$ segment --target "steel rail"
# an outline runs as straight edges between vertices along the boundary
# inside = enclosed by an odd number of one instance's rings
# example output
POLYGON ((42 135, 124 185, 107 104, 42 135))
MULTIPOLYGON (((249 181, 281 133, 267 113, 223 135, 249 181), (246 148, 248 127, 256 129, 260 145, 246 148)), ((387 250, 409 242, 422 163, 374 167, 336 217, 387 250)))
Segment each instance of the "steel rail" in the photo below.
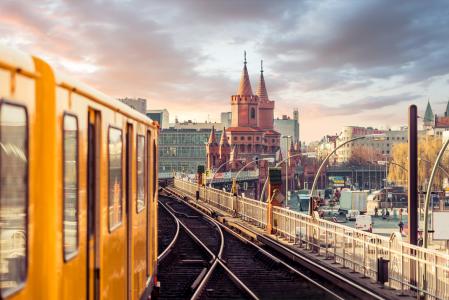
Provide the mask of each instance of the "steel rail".
MULTIPOLYGON (((214 221, 219 226, 235 237, 242 240, 255 248, 259 251, 267 256, 274 261, 281 264, 287 268, 294 273, 305 279, 319 288, 327 292, 336 298, 341 300, 345 299, 316 281, 310 278, 302 272, 292 267, 282 260, 276 257, 270 253, 243 236, 239 235, 227 227, 209 216, 205 215, 205 217, 214 221)), ((189 203, 185 203, 193 209, 200 213, 204 214, 202 211, 193 206, 189 203)), ((220 261, 222 261, 220 256, 220 261)))
MULTIPOLYGON (((187 232, 189 236, 191 236, 193 240, 201 246, 212 258, 211 262, 216 259, 216 255, 197 237, 183 222, 176 217, 177 218, 179 222, 181 227, 187 232)), ((179 213, 171 207, 172 206, 167 205, 168 209, 171 209, 174 214, 179 213)))
MULTIPOLYGON (((239 235, 223 224, 214 219, 203 212, 186 201, 182 201, 187 205, 194 210, 202 214, 206 218, 215 223, 219 227, 225 230, 232 235, 237 238, 252 246, 275 262, 281 264, 285 267, 291 271, 317 287, 327 292, 331 295, 335 297, 336 299, 343 300, 344 298, 327 288, 323 285, 316 281, 310 278, 305 274, 297 269, 292 267, 282 260, 276 257, 265 250, 251 241, 240 235, 239 235)), ((233 274, 234 274, 225 264, 222 259, 221 254, 218 259, 223 267, 228 271, 233 274)), ((169 190, 165 190, 173 195, 175 195, 169 190)), ((237 280, 244 284, 244 283, 240 281, 237 276, 235 276, 237 280)))
MULTIPOLYGON (((340 280, 360 291, 371 296, 376 299, 386 299, 367 289, 340 275, 335 272, 324 267, 302 255, 296 252, 295 252, 281 244, 270 240, 273 243, 282 248, 290 254, 295 256, 319 269, 340 280)), ((249 243, 259 249, 265 254, 286 266, 294 272, 298 272, 297 274, 312 283, 330 293, 339 299, 343 299, 342 297, 337 295, 319 283, 314 280, 307 277, 307 275, 296 269, 290 266, 286 263, 280 259, 271 254, 265 250, 259 247, 250 241, 249 243)), ((219 225, 224 227, 228 232, 241 239, 249 241, 245 238, 240 236, 224 225, 220 223, 215 220, 219 225)), ((194 209, 202 213, 200 210, 192 206, 191 204, 183 201, 188 205, 194 209)), ((255 232, 247 227, 241 224, 243 226, 250 231, 255 232)), ((173 192, 167 189, 167 191, 173 195, 173 192)), ((209 216, 205 216, 209 218, 209 216)))
MULTIPOLYGON (((199 284, 191 298, 192 299, 198 299, 203 291, 216 268, 219 264, 225 271, 241 289, 253 299, 259 299, 235 274, 224 265, 221 259, 224 249, 224 236, 221 228, 217 222, 211 218, 205 215, 201 212, 184 201, 183 201, 167 189, 164 189, 180 201, 185 204, 192 208, 203 216, 205 216, 210 222, 216 226, 220 234, 220 239, 221 241, 219 250, 217 254, 213 254, 211 250, 192 232, 188 229, 186 224, 185 224, 175 216, 175 217, 184 229, 186 229, 194 239, 202 245, 209 253, 213 255, 213 262, 211 266, 208 270, 206 274, 201 280, 199 284)), ((177 212, 173 208, 168 205, 172 211, 177 212)))
POLYGON ((164 259, 169 252, 174 246, 179 236, 180 228, 179 220, 174 216, 172 212, 165 207, 161 202, 162 201, 158 200, 159 205, 161 205, 163 209, 165 209, 172 217, 176 224, 176 232, 174 237, 167 247, 164 250, 158 257, 157 260, 160 261, 164 259))

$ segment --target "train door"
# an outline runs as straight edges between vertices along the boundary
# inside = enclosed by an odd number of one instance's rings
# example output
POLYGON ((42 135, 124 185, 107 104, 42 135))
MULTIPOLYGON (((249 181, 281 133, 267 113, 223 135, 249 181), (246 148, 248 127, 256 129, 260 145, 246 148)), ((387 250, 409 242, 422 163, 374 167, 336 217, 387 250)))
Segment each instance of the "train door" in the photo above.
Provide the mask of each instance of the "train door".
POLYGON ((100 192, 100 155, 101 125, 100 112, 89 109, 88 116, 88 140, 87 179, 87 234, 87 295, 86 299, 99 299, 100 286, 99 249, 99 232, 100 192))
POLYGON ((133 142, 133 128, 132 124, 127 123, 126 140, 126 222, 127 226, 126 231, 127 255, 126 254, 127 278, 127 299, 132 299, 132 211, 132 173, 132 164, 133 142))
POLYGON ((152 257, 150 254, 152 243, 150 232, 151 228, 150 220, 151 220, 150 214, 152 213, 153 205, 152 206, 153 200, 152 192, 153 190, 150 179, 151 179, 153 175, 150 167, 152 162, 150 158, 151 153, 150 148, 151 150, 151 132, 147 130, 147 167, 146 165, 147 171, 147 203, 146 208, 147 206, 146 219, 146 260, 147 276, 151 276, 151 265, 152 257))

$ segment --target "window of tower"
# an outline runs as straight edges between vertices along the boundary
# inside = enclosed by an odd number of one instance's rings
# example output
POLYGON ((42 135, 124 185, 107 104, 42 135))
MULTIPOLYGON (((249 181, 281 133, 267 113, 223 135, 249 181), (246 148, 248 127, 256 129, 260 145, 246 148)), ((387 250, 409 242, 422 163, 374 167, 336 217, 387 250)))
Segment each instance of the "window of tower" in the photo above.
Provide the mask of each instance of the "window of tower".
POLYGON ((251 119, 255 119, 256 115, 255 109, 253 108, 251 108, 251 119))

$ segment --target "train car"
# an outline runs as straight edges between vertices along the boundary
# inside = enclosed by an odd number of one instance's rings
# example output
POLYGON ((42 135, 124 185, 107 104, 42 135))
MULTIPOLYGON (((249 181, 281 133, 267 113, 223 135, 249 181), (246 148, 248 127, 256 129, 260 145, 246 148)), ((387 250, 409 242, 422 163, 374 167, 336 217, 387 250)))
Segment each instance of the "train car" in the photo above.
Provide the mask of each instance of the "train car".
POLYGON ((157 255, 157 148, 158 124, 119 101, 58 73, 42 59, 0 46, 0 295, 2 299, 147 299, 156 281, 157 255))

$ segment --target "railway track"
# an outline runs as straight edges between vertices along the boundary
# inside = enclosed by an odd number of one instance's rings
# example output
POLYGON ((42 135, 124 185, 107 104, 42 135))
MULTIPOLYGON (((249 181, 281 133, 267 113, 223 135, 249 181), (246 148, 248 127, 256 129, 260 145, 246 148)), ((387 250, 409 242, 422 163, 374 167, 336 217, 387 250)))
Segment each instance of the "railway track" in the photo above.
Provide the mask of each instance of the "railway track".
MULTIPOLYGON (((179 227, 172 240, 159 257, 160 299, 215 299, 220 296, 229 299, 253 299, 251 292, 236 279, 234 274, 217 262, 216 255, 222 251, 222 237, 214 227, 216 225, 199 220, 199 215, 190 215, 185 212, 180 212, 160 202, 158 206, 164 211, 160 216, 161 224, 171 223, 166 220, 171 218, 179 227), (215 279, 226 279, 225 282, 220 282, 216 285, 215 279), (207 247, 198 236, 206 241, 207 247), (184 222, 192 227, 187 227, 184 222)), ((161 240, 167 241, 171 233, 161 232, 161 240)), ((169 202, 173 206, 180 208, 175 201, 169 202)))
MULTIPOLYGON (((316 281, 310 279, 307 275, 288 265, 253 243, 238 236, 227 228, 183 201, 174 197, 159 197, 162 205, 171 211, 179 221, 182 227, 186 227, 203 245, 209 249, 215 260, 210 266, 192 295, 192 299, 300 299, 349 299, 347 293, 343 296, 334 292, 316 281)), ((161 297, 165 297, 161 288, 161 297)), ((161 287, 163 283, 161 279, 161 287)))
POLYGON ((159 205, 158 210, 158 254, 159 252, 158 261, 165 255, 166 251, 170 248, 170 244, 176 240, 179 233, 179 222, 171 216, 169 212, 163 207, 159 205))

